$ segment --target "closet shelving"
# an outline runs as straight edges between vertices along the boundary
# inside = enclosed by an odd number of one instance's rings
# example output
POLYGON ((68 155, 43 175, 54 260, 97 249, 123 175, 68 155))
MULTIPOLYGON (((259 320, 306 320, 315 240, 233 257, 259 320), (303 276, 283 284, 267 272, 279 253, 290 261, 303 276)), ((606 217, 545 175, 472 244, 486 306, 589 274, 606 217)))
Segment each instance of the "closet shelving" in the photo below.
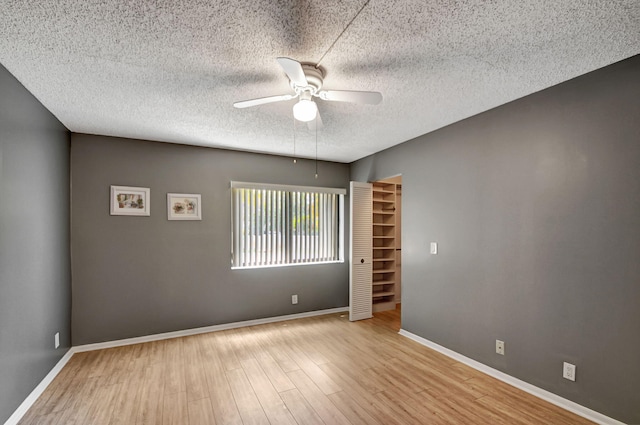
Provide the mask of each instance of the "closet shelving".
POLYGON ((396 187, 395 183, 374 182, 372 189, 373 215, 372 219, 373 233, 372 247, 373 253, 372 288, 372 306, 374 312, 395 309, 395 287, 396 281, 395 277, 396 271, 395 257, 396 253, 396 187))

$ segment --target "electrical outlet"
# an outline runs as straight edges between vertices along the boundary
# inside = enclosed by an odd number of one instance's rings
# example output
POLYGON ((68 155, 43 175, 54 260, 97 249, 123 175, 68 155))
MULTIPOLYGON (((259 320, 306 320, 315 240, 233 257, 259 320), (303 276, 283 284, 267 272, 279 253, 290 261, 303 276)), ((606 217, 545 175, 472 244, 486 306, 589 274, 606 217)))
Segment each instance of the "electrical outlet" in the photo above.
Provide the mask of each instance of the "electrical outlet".
POLYGON ((292 295, 291 300, 292 304, 298 304, 298 295, 292 295))
POLYGON ((54 345, 55 349, 58 349, 60 345, 60 335, 58 331, 54 336, 54 345))
POLYGON ((563 378, 567 379, 571 381, 575 381, 576 377, 576 366, 572 364, 565 362, 563 364, 563 378))
POLYGON ((496 340, 496 353, 502 355, 506 354, 505 353, 505 345, 504 341, 498 340, 496 340))

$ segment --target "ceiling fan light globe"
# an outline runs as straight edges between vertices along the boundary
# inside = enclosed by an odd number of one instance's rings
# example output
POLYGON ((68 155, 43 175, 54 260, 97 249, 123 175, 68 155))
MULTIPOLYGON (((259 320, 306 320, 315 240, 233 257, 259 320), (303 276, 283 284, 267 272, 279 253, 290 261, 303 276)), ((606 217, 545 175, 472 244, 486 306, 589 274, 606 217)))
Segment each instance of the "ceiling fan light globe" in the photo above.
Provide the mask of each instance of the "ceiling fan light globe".
POLYGON ((293 106, 293 114, 295 118, 299 121, 306 122, 312 121, 316 117, 317 111, 317 107, 316 103, 311 100, 302 99, 293 106))

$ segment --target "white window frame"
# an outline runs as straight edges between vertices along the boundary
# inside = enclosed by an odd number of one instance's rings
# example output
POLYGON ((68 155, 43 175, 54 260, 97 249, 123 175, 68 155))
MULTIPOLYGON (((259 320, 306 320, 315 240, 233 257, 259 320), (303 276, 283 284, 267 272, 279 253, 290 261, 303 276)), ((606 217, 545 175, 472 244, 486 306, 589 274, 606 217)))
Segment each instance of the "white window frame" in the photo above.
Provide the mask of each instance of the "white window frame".
MULTIPOLYGON (((339 263, 344 262, 344 209, 346 189, 306 186, 268 184, 231 181, 231 269, 241 269, 291 266, 314 264, 339 263), (275 202, 286 203, 290 221, 295 217, 296 212, 290 209, 293 197, 305 194, 323 200, 321 206, 326 206, 327 212, 335 212, 329 209, 334 206, 337 223, 332 222, 328 214, 320 221, 319 228, 334 226, 336 248, 331 248, 327 243, 331 238, 323 233, 317 234, 312 240, 306 235, 302 235, 299 228, 294 233, 292 223, 281 217, 274 211, 265 219, 278 221, 277 225, 282 231, 272 236, 271 232, 260 229, 248 234, 244 229, 247 224, 247 215, 254 211, 241 210, 236 213, 236 209, 241 208, 245 205, 239 196, 248 194, 237 189, 268 191, 272 201, 269 207, 275 202), (327 194, 336 196, 334 200, 336 205, 332 204, 327 194), (298 252, 291 252, 293 246, 298 252), (256 246, 261 247, 259 254, 256 246), (305 242, 301 245, 301 237, 305 242), (305 257, 313 254, 313 258, 305 257)), ((251 226, 260 226, 260 224, 250 221, 251 226)))

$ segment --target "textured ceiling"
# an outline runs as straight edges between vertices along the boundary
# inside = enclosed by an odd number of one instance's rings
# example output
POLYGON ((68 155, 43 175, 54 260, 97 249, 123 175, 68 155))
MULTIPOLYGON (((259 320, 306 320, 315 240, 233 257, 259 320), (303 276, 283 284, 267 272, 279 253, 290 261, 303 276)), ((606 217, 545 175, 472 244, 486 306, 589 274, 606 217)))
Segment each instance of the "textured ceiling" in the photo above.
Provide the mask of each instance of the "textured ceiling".
MULTIPOLYGON (((284 56, 316 64, 367 0, 235 0, 231 1, 191 0, 172 1, 130 0, 0 0, 0 62, 72 131, 289 155, 294 154, 293 100, 245 109, 233 109, 233 101, 293 92, 275 57, 284 56)), ((324 89, 376 90, 383 93, 383 103, 374 106, 318 101, 324 125, 317 135, 319 159, 349 162, 574 77, 640 53, 640 0, 533 0, 529 1, 371 0, 320 63, 326 70, 324 89)), ((316 135, 300 122, 296 127, 296 156, 314 157, 316 135)))

